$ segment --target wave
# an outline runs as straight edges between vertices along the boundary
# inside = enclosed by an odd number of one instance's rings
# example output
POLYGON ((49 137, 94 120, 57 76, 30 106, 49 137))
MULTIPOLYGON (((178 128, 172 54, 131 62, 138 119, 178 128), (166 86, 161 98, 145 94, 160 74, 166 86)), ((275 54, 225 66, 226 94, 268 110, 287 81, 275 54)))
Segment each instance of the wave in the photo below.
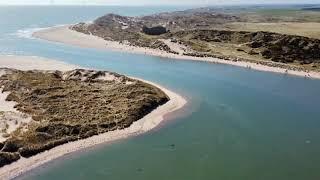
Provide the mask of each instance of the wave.
POLYGON ((18 31, 12 34, 10 34, 16 36, 20 38, 34 39, 36 39, 32 37, 32 36, 34 32, 46 29, 48 28, 29 28, 25 29, 19 30, 18 31))
POLYGON ((32 36, 33 34, 34 33, 38 31, 45 30, 50 28, 55 27, 65 26, 65 24, 61 24, 59 25, 48 27, 41 28, 37 27, 33 28, 29 28, 18 30, 14 33, 10 35, 12 35, 20 38, 35 39, 37 39, 32 36))

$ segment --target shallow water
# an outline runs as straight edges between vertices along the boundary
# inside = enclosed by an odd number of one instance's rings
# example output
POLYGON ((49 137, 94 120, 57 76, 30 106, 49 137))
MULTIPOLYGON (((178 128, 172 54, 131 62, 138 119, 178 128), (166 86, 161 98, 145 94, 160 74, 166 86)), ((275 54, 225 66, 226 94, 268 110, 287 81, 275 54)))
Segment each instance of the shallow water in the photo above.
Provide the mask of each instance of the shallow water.
POLYGON ((89 21, 108 12, 113 12, 125 15, 140 15, 164 11, 185 9, 189 7, 151 7, 147 8, 137 7, 0 7, 0 54, 31 55, 48 57, 83 66, 114 71, 156 82, 185 96, 189 99, 191 104, 185 111, 185 115, 167 123, 160 128, 144 135, 127 139, 104 145, 61 158, 19 178, 24 179, 48 180, 59 179, 105 179, 120 180, 125 179, 138 180, 145 179, 160 180, 164 179, 183 180, 207 179, 228 180, 240 179, 247 180, 316 180, 320 179, 319 169, 320 165, 320 121, 319 103, 320 81, 251 70, 225 65, 186 61, 181 61, 141 55, 86 49, 29 38, 33 29, 62 24, 75 23, 81 21, 89 21))

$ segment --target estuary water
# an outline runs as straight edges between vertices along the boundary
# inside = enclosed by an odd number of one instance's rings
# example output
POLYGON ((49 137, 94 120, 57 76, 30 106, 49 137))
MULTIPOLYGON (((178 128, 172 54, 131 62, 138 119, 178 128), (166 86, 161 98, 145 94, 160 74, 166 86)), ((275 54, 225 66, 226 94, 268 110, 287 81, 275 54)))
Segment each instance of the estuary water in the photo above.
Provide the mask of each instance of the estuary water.
POLYGON ((89 21, 106 13, 117 13, 123 15, 142 15, 166 11, 183 10, 191 7, 116 7, 44 6, 34 7, 12 6, 8 7, 2 6, 0 10, 0 54, 11 55, 26 55, 47 57, 87 67, 108 70, 149 80, 160 84, 185 96, 189 101, 188 107, 158 128, 146 134, 118 141, 108 144, 104 144, 60 158, 18 178, 18 179, 51 180, 61 179, 76 180, 106 180, 152 180, 271 180, 320 180, 320 112, 319 108, 320 98, 320 81, 298 77, 258 71, 226 65, 168 59, 141 55, 81 48, 31 38, 30 36, 34 30, 57 25, 89 21))

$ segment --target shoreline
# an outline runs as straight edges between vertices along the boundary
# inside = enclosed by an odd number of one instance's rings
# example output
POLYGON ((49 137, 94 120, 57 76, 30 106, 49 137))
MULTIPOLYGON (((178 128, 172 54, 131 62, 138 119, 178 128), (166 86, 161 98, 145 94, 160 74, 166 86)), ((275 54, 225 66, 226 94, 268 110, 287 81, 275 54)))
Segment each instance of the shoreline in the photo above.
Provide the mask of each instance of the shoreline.
POLYGON ((90 48, 102 50, 107 50, 138 54, 143 54, 152 56, 182 60, 187 60, 214 63, 231 65, 261 71, 271 72, 291 75, 303 77, 316 79, 320 79, 320 72, 308 72, 292 70, 287 70, 283 68, 264 65, 261 64, 243 61, 237 61, 227 60, 209 57, 196 57, 183 55, 179 55, 170 53, 160 50, 148 48, 130 46, 130 45, 121 44, 118 42, 112 41, 108 41, 96 36, 85 34, 69 29, 70 24, 64 26, 57 26, 34 32, 32 35, 35 39, 36 38, 53 42, 61 43, 84 48, 90 48))
MULTIPOLYGON (((25 158, 21 157, 21 159, 13 163, 0 168, 0 179, 12 179, 17 177, 54 159, 98 144, 110 142, 141 134, 151 130, 158 126, 161 122, 165 120, 164 116, 180 109, 186 105, 187 101, 181 96, 155 83, 144 80, 138 78, 130 77, 152 85, 162 90, 170 99, 167 103, 159 107, 141 119, 133 123, 130 127, 125 129, 112 131, 80 140, 61 145, 47 151, 38 154, 29 158, 25 158)), ((68 70, 81 67, 76 66, 62 62, 39 57, 15 56, 0 56, 0 68, 4 67, 25 70, 68 70)))

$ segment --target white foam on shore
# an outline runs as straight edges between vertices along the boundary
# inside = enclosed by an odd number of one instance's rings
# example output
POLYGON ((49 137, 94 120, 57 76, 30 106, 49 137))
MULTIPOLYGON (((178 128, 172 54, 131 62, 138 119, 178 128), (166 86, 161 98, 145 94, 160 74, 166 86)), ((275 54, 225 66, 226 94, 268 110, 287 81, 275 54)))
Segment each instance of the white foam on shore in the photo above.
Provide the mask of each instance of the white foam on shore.
MULTIPOLYGON (((55 27, 40 31, 34 33, 33 36, 37 38, 44 39, 50 41, 62 43, 87 48, 93 48, 103 50, 123 51, 129 53, 135 53, 161 57, 174 59, 185 60, 200 61, 238 66, 261 71, 273 72, 277 73, 286 74, 305 77, 310 78, 315 78, 320 79, 320 72, 310 72, 287 70, 282 68, 276 67, 272 67, 260 64, 247 62, 243 61, 234 61, 208 57, 207 58, 199 57, 195 57, 187 56, 179 54, 180 55, 165 52, 160 50, 140 47, 131 46, 126 44, 120 44, 119 42, 111 41, 107 41, 101 38, 96 36, 83 34, 69 29, 70 24, 69 26, 63 26, 55 27)), ((175 47, 175 48, 180 49, 184 47, 175 47)), ((183 51, 179 50, 180 54, 183 51)))
MULTIPOLYGON (((33 35, 35 32, 42 31, 52 28, 53 27, 35 27, 33 28, 27 28, 18 30, 14 33, 10 34, 11 35, 16 36, 20 38, 32 39, 36 39, 33 35)), ((67 25, 55 25, 57 26, 53 26, 56 27, 63 27, 67 25)))
MULTIPOLYGON (((156 127, 164 120, 164 116, 181 108, 185 106, 187 102, 183 97, 173 92, 154 83, 139 79, 139 80, 153 85, 157 87, 163 91, 170 99, 167 103, 159 107, 141 119, 135 122, 128 128, 120 130, 112 131, 102 134, 85 139, 73 142, 68 143, 54 148, 48 151, 43 152, 29 158, 23 158, 9 165, 0 168, 0 179, 12 179, 32 169, 40 166, 52 160, 62 156, 79 150, 85 148, 102 143, 108 142, 116 140, 143 133, 148 131, 156 127)), ((51 64, 51 69, 71 69, 75 67, 61 62, 48 60, 43 61, 43 59, 39 58, 32 57, 28 60, 28 57, 21 58, 12 56, 0 57, 0 67, 9 66, 10 68, 14 68, 18 69, 22 67, 22 70, 31 70, 35 68, 33 64, 37 64, 37 69, 47 69, 51 64), (31 65, 25 64, 24 60, 26 60, 33 62, 31 65), (16 61, 12 62, 9 57, 13 58, 16 61), (20 66, 21 63, 24 64, 24 67, 20 66), (17 59, 21 60, 20 64, 17 59)))
POLYGON ((10 34, 16 36, 20 38, 35 39, 32 35, 33 35, 33 33, 38 31, 48 29, 46 28, 30 28, 26 29, 18 30, 16 33, 10 34))

